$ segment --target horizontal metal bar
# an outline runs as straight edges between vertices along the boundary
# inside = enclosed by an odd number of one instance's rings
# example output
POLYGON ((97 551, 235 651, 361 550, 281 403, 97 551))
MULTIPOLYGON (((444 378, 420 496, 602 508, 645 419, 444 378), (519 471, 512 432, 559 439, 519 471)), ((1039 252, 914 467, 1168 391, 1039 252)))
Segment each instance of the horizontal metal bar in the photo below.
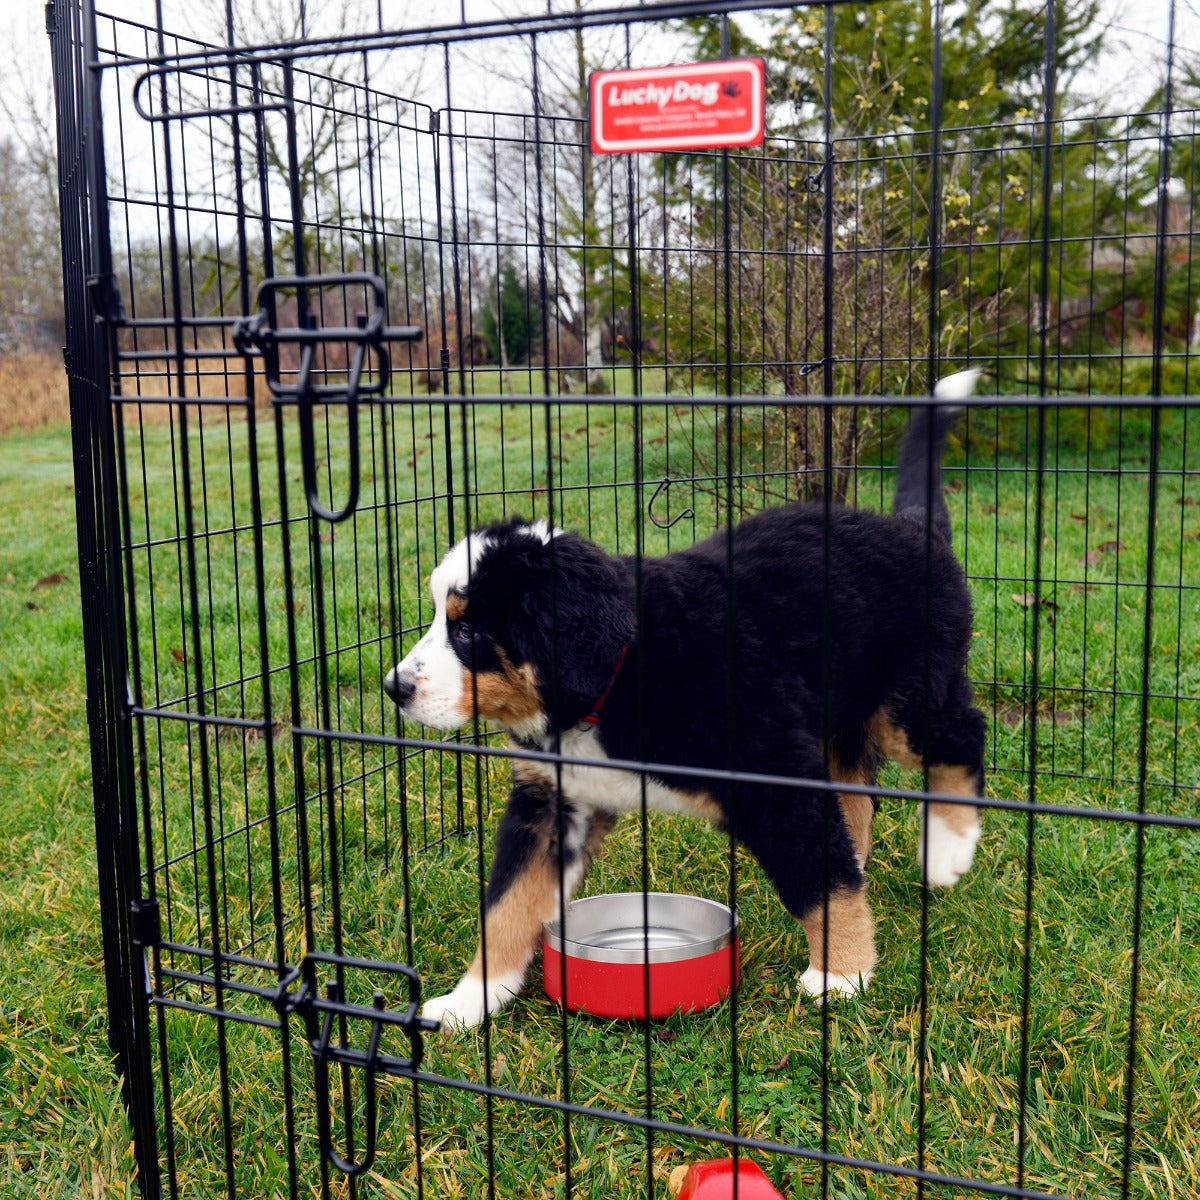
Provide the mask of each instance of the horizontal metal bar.
POLYGON ((149 997, 149 1003, 157 1007, 175 1009, 212 1017, 217 1019, 277 1030, 282 1029, 282 1021, 278 1019, 258 1017, 252 1015, 208 1006, 155 994, 149 997))
POLYGON ((515 747, 493 747, 471 742, 442 741, 297 727, 294 734, 312 739, 390 745, 458 754, 538 762, 556 766, 577 766, 665 778, 684 777, 717 782, 801 788, 830 793, 884 797, 917 803, 934 802, 1012 812, 1046 814, 1092 820, 1200 830, 1200 816, 1192 817, 1004 799, 992 797, 967 797, 957 794, 789 777, 711 768, 689 767, 621 759, 594 759, 515 747))
POLYGON ((123 393, 110 395, 110 401, 113 405, 133 407, 141 405, 184 405, 197 407, 246 409, 252 407, 254 402, 251 398, 243 396, 214 397, 155 395, 128 395, 123 393))
MULTIPOLYGON (((509 406, 518 401, 532 408, 651 408, 665 404, 694 408, 732 409, 769 407, 786 409, 807 407, 872 408, 947 407, 947 403, 924 392, 908 395, 881 395, 785 396, 760 394, 731 396, 618 395, 579 397, 570 394, 543 396, 484 393, 464 395, 432 393, 426 396, 377 396, 372 402, 377 405, 421 404, 437 408, 456 405, 479 406, 509 406)), ((1151 396, 1079 395, 1004 395, 978 394, 953 401, 953 407, 969 409, 1026 409, 1030 411, 1085 408, 1142 409, 1200 409, 1200 394, 1151 396)), ((562 366, 555 370, 579 370, 583 368, 562 366)), ((494 374, 498 367, 478 368, 494 374)), ((1137 356, 1142 361, 1149 361, 1149 355, 1137 356)))
MULTIPOLYGON (((604 8, 557 15, 503 18, 427 26, 406 30, 260 43, 235 52, 226 48, 139 57, 123 55, 118 65, 102 60, 87 62, 88 68, 102 68, 116 65, 142 67, 175 67, 185 71, 309 58, 387 49, 482 40, 592 28, 608 25, 631 25, 680 20, 695 16, 695 0, 661 0, 629 8, 604 8)), ((794 8, 788 0, 709 0, 704 9, 708 15, 794 8)), ((814 7, 836 7, 852 0, 809 0, 814 7)))
POLYGON ((404 1078, 420 1083, 449 1088, 489 1097, 634 1127, 660 1133, 770 1154, 783 1155, 876 1174, 883 1174, 1019 1200, 1078 1200, 1071 1196, 1028 1189, 833 1153, 821 1150, 692 1126, 641 1115, 579 1104, 416 1070, 402 1073, 404 1078))
MULTIPOLYGON (((263 719, 229 717, 185 711, 172 710, 136 705, 132 705, 128 710, 132 715, 137 716, 216 726, 253 729, 266 733, 273 723, 263 719)), ((205 689, 205 694, 210 694, 214 689, 205 689)), ((290 724, 285 729, 290 730, 290 724)))

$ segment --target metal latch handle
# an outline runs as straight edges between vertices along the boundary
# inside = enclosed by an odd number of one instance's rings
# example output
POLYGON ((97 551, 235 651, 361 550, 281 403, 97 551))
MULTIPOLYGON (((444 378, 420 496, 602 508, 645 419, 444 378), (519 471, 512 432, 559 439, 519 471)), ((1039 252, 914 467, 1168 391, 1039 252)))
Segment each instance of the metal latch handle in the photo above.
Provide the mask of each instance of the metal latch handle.
POLYGON ((316 516, 334 523, 345 519, 356 510, 360 487, 359 471, 360 459, 358 407, 359 398, 384 395, 390 385, 391 369, 388 341, 415 341, 423 338, 423 328, 413 325, 390 326, 383 323, 387 293, 382 278, 369 272, 343 272, 326 274, 282 276, 265 279, 258 288, 256 313, 233 322, 232 339, 239 352, 248 355, 256 350, 263 358, 266 379, 275 402, 295 402, 299 414, 303 478, 308 506, 316 516), (350 495, 340 508, 330 508, 321 501, 318 491, 313 407, 317 404, 346 404, 348 412, 350 495), (351 325, 321 327, 307 306, 307 294, 332 287, 362 287, 372 299, 371 308, 351 325), (313 381, 318 347, 331 342, 352 345, 353 351, 344 384, 320 384, 313 381), (296 326, 278 327, 276 295, 280 291, 296 292, 300 310, 296 326), (286 345, 299 346, 300 361, 295 384, 284 384, 280 370, 279 348, 286 345), (368 351, 376 361, 372 378, 364 379, 368 351))
POLYGON ((280 983, 274 1002, 280 1014, 295 1013, 303 1019, 314 1064, 318 1135, 321 1153, 336 1169, 351 1177, 365 1173, 373 1165, 377 1148, 377 1075, 411 1077, 419 1068, 423 1052, 422 1033, 436 1031, 438 1023, 420 1016, 421 990, 419 975, 407 964, 355 958, 311 950, 298 967, 288 972, 280 983), (360 1158, 356 1161, 334 1147, 329 1080, 330 1063, 338 1063, 346 1073, 353 1067, 364 1071, 365 1136, 360 1158), (401 1011, 387 1009, 382 991, 374 991, 371 1008, 345 1001, 342 977, 349 971, 383 974, 406 980, 409 1001, 401 1011), (389 1026, 397 1028, 409 1039, 409 1055, 402 1057, 380 1051, 382 1032, 389 1026), (365 1051, 346 1042, 346 1030, 351 1022, 370 1021, 370 1032, 365 1051), (336 978, 329 981, 322 998, 316 985, 317 964, 336 968, 336 978), (342 1037, 334 1037, 335 1017, 342 1027, 342 1037), (294 992, 292 987, 300 979, 300 987, 294 992))

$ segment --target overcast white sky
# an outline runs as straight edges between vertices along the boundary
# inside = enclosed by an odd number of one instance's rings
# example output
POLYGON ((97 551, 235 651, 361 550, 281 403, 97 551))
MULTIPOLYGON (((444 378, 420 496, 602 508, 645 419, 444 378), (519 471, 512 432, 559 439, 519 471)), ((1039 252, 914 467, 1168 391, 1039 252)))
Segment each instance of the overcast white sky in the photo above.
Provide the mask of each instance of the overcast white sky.
MULTIPOLYGON (((1170 0, 1104 0, 1113 22, 1108 61, 1096 74, 1094 91, 1099 96, 1111 95, 1113 111, 1121 111, 1150 91, 1151 81, 1161 75, 1170 0)), ((0 43, 11 48, 0 52, 0 93, 19 109, 21 97, 31 90, 41 93, 43 105, 49 96, 49 52, 41 3, 24 2, 9 5, 0 25, 0 43)), ((546 0, 390 0, 381 0, 385 24, 394 28, 413 28, 455 17, 463 10, 471 20, 545 12, 546 0)), ((223 0, 162 0, 165 24, 175 32, 212 39, 220 27, 223 0)), ((336 31, 337 18, 346 5, 361 5, 367 27, 374 28, 377 0, 306 0, 317 33, 336 31)), ((1200 0, 1176 0, 1176 44, 1187 54, 1200 53, 1200 0)), ((98 0, 101 10, 148 25, 154 25, 155 0, 98 0)), ((468 94, 482 73, 456 71, 456 103, 500 108, 493 93, 468 94)), ((236 0, 237 9, 265 13, 295 10, 298 0, 236 0)), ((637 0, 592 0, 587 7, 635 6, 637 0)), ((496 43, 485 43, 467 52, 479 62, 496 43)), ((552 0, 556 12, 573 7, 573 0, 552 0)), ((619 66, 621 41, 614 39, 614 64, 619 66)), ((440 72, 434 69, 429 83, 440 85, 440 72)), ((1032 7, 1041 7, 1040 0, 1028 0, 1032 7)))

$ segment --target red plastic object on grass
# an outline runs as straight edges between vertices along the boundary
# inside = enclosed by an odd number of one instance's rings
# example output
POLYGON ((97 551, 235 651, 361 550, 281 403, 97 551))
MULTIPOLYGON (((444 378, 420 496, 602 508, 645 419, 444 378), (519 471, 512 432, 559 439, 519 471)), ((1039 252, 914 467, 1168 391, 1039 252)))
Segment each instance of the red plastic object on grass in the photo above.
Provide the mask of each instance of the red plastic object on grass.
POLYGON ((676 1200, 735 1200, 735 1177, 737 1182, 736 1200, 784 1200, 781 1195, 770 1182, 757 1164, 747 1159, 724 1159, 692 1164, 686 1174, 676 1200))

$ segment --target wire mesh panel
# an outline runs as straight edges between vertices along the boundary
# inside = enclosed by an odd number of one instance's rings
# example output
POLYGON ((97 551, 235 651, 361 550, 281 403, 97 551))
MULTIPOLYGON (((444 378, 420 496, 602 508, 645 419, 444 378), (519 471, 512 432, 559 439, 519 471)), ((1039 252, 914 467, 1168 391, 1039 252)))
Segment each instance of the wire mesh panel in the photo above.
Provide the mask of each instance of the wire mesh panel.
MULTIPOLYGON (((391 17, 351 6, 274 20, 232 5, 213 28, 186 35, 58 2, 47 15, 55 50, 72 405, 110 1029, 145 1196, 672 1195, 688 1165, 726 1156, 757 1163, 783 1195, 1186 1196, 1196 1176, 1200 709, 1200 461, 1193 391, 1196 109, 1168 8, 1154 82, 1116 115, 1078 92, 1077 64, 1105 67, 1094 5, 1004 10, 891 2, 868 6, 560 6, 391 17), (960 400, 938 485, 973 608, 967 669, 986 727, 984 766, 983 822, 973 867, 954 888, 931 887, 926 799, 951 777, 874 722, 851 764, 831 717, 854 628, 885 620, 904 587, 927 588, 922 637, 946 617, 933 600, 933 542, 850 623, 833 602, 841 507, 890 512, 901 436, 939 378, 966 365, 984 369, 977 396, 960 400), (544 836, 556 916, 581 882, 585 892, 688 893, 725 901, 739 918, 741 984, 712 1008, 643 1021, 590 1018, 550 1002, 536 961, 523 989, 468 1030, 432 1018, 471 960, 532 780, 555 799, 544 836), (394 668, 424 639, 459 624, 482 553, 469 531, 517 515, 552 552, 546 629, 555 669, 537 679, 537 705, 553 707, 602 632, 567 627, 569 529, 592 541, 627 582, 636 619, 582 723, 547 733, 524 708, 489 721, 472 647, 457 730, 406 718, 394 668), (759 147, 630 156, 592 154, 585 106, 588 70, 751 53, 767 59, 768 135, 759 147), (828 878, 846 822, 880 800, 865 850, 878 959, 868 990, 816 1005, 798 980, 841 899, 832 886, 807 925, 779 901, 793 879, 828 878), (733 583, 738 520, 796 500, 817 516, 804 602, 761 616, 733 583), (750 687, 745 646, 800 629, 818 645, 811 768, 786 771, 756 745, 787 744, 801 717, 750 687), (783 807, 800 794, 822 814, 813 853, 782 870, 743 818, 768 793, 783 807), (660 560, 717 532, 706 562, 725 588, 708 611, 683 590, 662 605, 660 560), (718 651, 677 678, 653 672, 638 649, 668 627, 685 649, 704 631, 718 651), (629 700, 629 754, 597 754, 592 737, 629 700), (580 778, 596 811, 625 808, 621 821, 571 829, 580 778), (682 729, 673 761, 649 730, 682 729)), ((530 678, 505 656, 506 687, 530 678)))

